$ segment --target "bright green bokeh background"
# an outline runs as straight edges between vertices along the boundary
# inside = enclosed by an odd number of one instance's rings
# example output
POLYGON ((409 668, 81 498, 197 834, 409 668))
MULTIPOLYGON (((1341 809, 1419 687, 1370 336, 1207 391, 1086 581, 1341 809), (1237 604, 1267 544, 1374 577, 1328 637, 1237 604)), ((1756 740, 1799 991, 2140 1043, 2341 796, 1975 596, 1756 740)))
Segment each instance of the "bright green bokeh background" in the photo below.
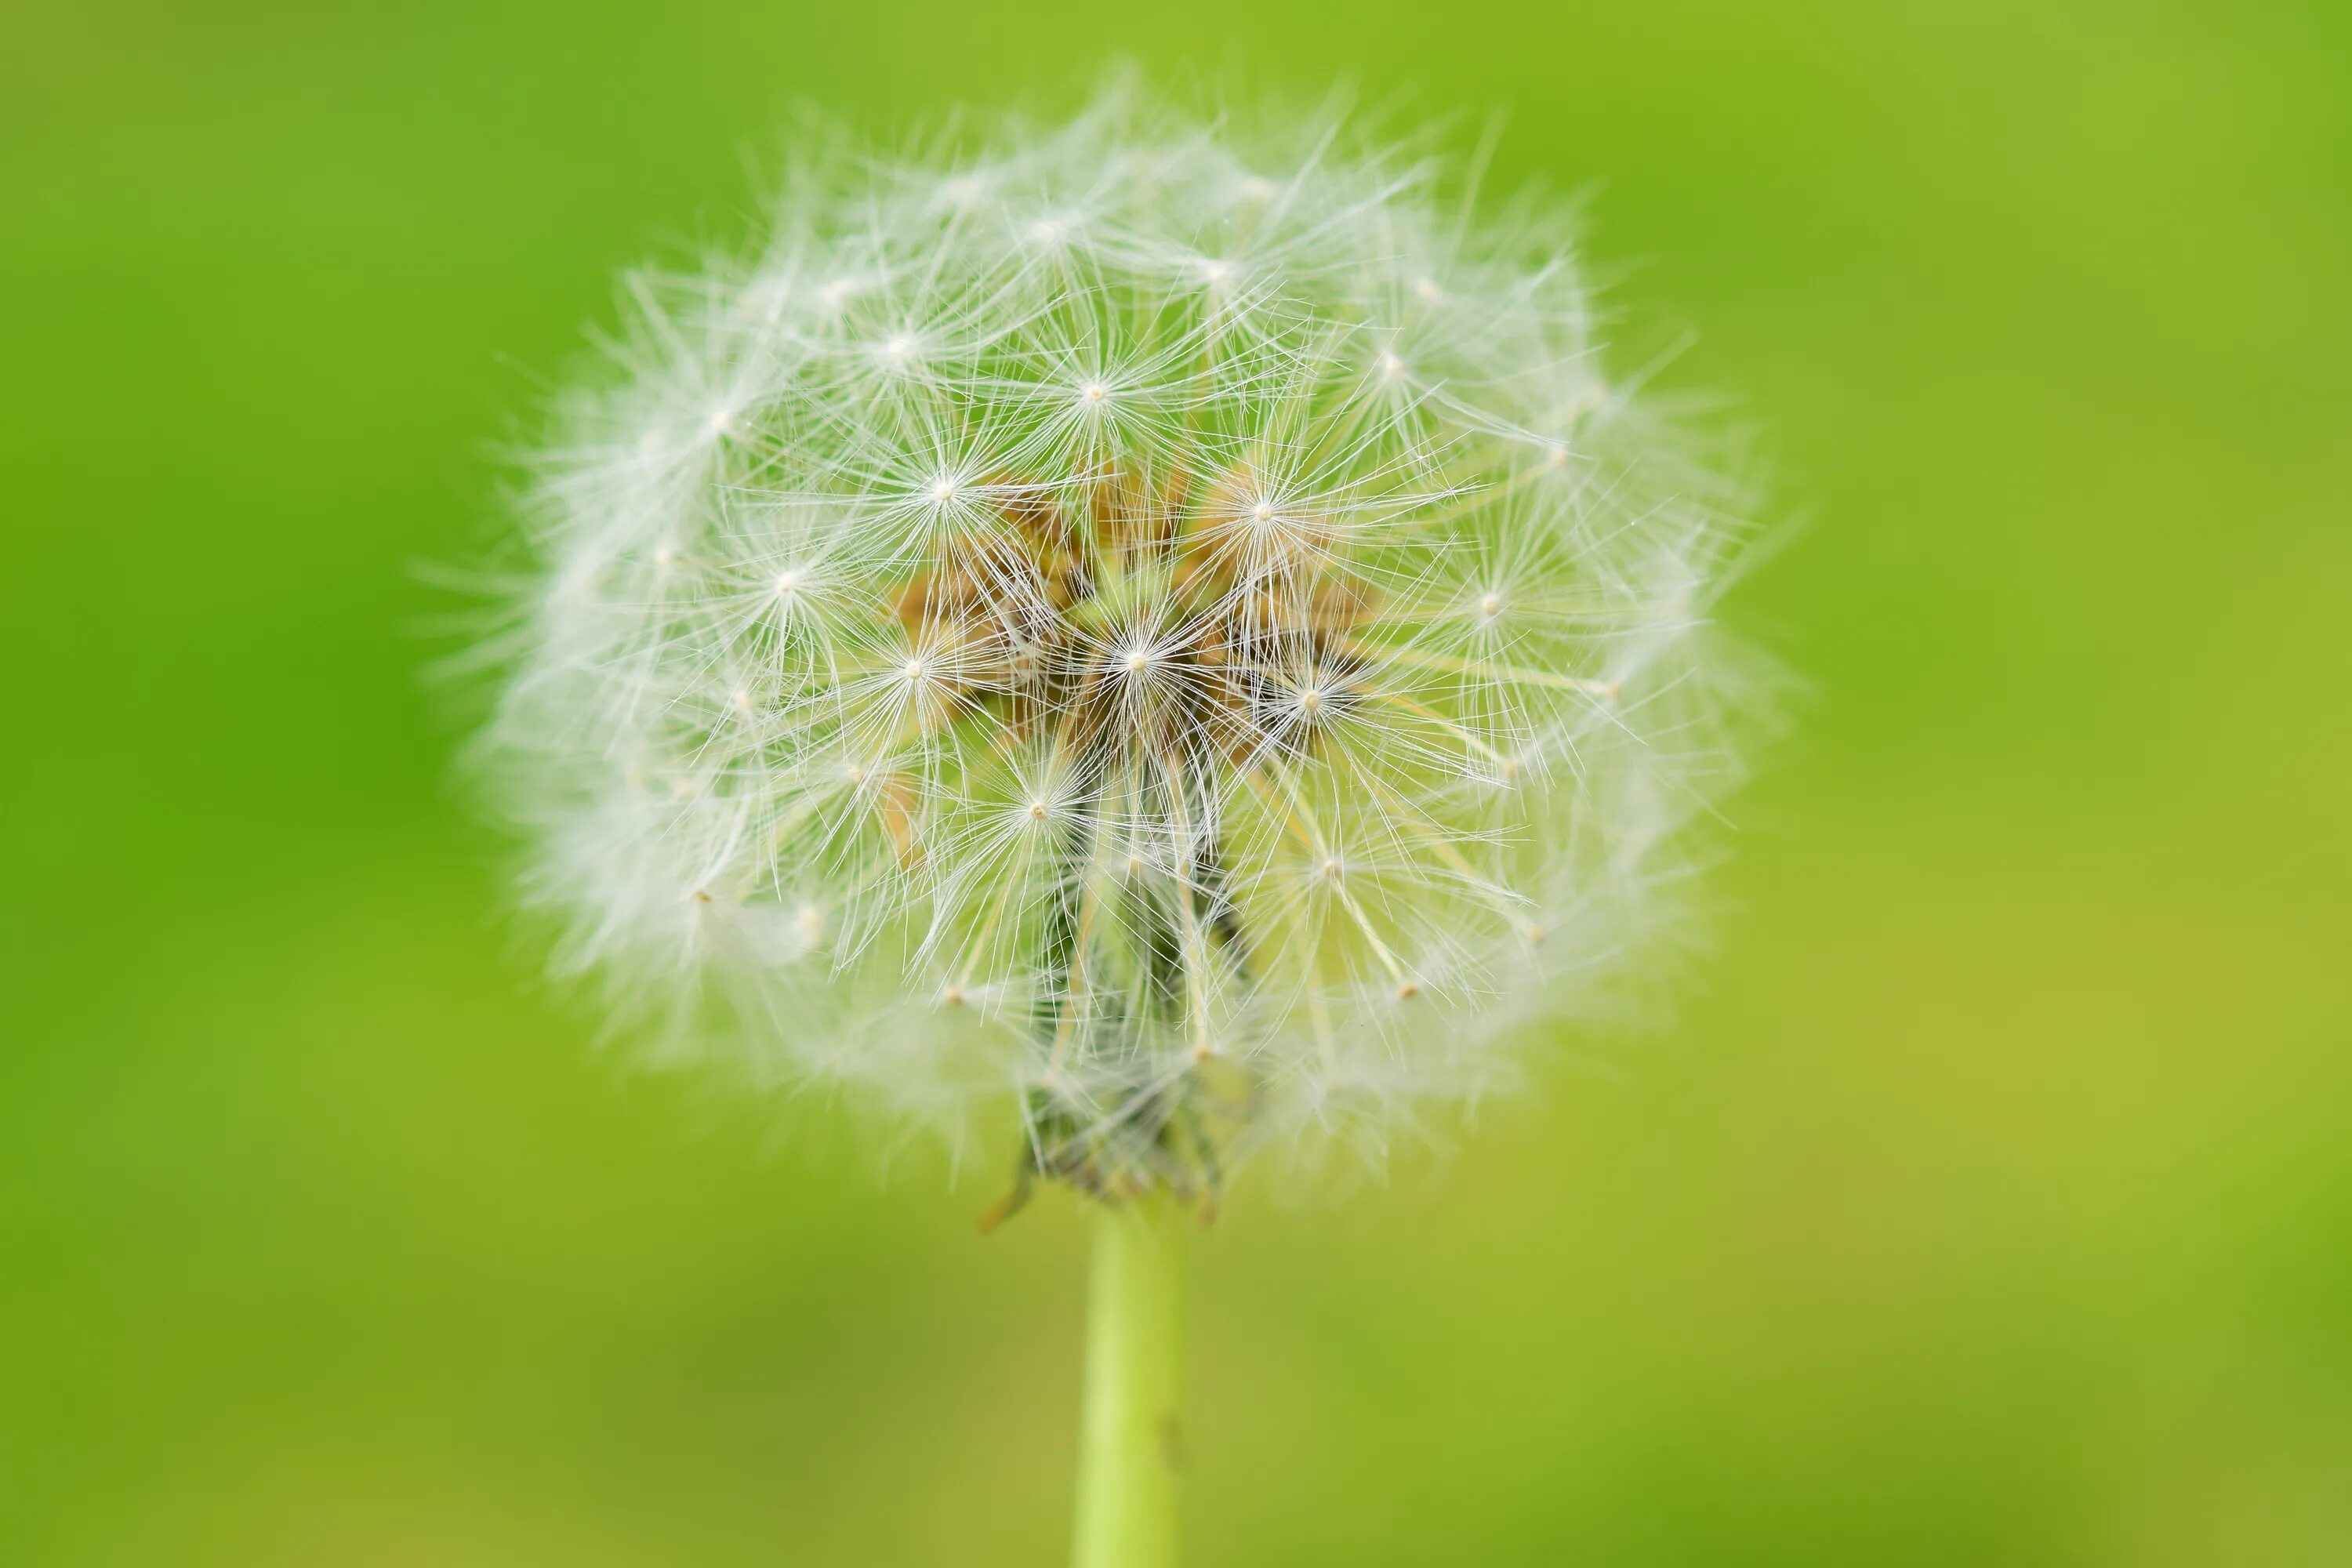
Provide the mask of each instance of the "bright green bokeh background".
POLYGON ((610 304, 610 273, 667 237, 737 232, 753 151, 802 94, 885 131, 951 100, 1062 102, 1113 52, 1313 92, 1342 70, 1433 109, 1508 110, 1497 180, 1597 187, 1596 243, 1643 331, 1704 329, 1672 380, 1739 393, 1812 526, 1739 607, 1817 686, 1800 738, 1742 802, 1719 956, 1671 1036, 1595 1046, 1615 1075, 1560 1071, 1443 1161, 1406 1161, 1387 1190, 1302 1204, 1253 1183, 1200 1248, 1192 1522, 1200 1563, 2352 1563, 2352 9, 2322 4, 1392 5, 618 7, 554 20, 509 3, 151 8, 21 0, 0 16, 0 1560, 37 1564, 1040 1563, 1062 1552, 1076 1394, 1079 1226, 1057 1200, 986 1240, 970 1224, 996 1183, 778 1131, 779 1115, 593 1057, 583 1014, 544 1000, 498 921, 495 850, 448 783, 457 718, 420 679, 418 558, 464 556, 496 510, 486 445, 513 429, 610 304))

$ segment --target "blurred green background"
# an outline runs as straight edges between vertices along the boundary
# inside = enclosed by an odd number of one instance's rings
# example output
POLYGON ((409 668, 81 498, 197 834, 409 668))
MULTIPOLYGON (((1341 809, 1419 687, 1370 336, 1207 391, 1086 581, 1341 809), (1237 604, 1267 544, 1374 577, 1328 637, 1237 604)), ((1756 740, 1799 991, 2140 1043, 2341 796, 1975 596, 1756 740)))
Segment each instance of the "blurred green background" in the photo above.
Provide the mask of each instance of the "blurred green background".
POLYGON ((1670 1036, 1577 1045, 1613 1072, 1559 1071, 1454 1150, 1335 1203, 1249 1184, 1200 1248, 1192 1537, 1199 1563, 2352 1563, 2352 10, 2339 5, 647 5, 548 12, 506 1, 199 7, 17 0, 0 15, 0 1561, 38 1564, 1044 1563, 1063 1552, 1075 1409, 1081 1227, 1061 1200, 983 1239, 971 1222, 999 1184, 873 1148, 592 1054, 584 1012, 546 997, 499 921, 497 852, 449 780, 463 714, 421 679, 419 558, 465 559, 498 512, 488 444, 518 429, 610 304, 612 271, 667 240, 740 232, 755 153, 802 95, 885 132, 950 102, 1068 104, 1111 54, 1313 95, 1340 72, 1431 110, 1508 110, 1496 181, 1595 188, 1595 244, 1636 323, 1704 330, 1670 380, 1738 393, 1811 528, 1742 595, 1738 613, 1816 683, 1801 735, 1741 803, 1718 956, 1670 1036))

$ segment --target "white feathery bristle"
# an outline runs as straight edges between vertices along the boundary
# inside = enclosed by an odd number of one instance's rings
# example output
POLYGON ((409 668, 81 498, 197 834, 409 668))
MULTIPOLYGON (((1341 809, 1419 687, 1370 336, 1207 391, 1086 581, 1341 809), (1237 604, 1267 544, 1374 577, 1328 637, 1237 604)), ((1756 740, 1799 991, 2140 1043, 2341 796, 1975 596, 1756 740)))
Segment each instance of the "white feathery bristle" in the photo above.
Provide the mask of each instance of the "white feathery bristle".
POLYGON ((1528 1021, 1580 1010, 1643 952, 1689 862, 1686 824, 1739 773, 1734 721, 1764 704, 1757 663, 1706 623, 1747 535, 1738 491, 1603 374, 1570 237, 1538 216, 1482 225, 1436 163, 1349 142, 1334 122, 1247 142, 1114 94, 1065 128, 1008 134, 982 158, 835 161, 794 180, 763 252, 690 275, 633 275, 615 376, 566 405, 561 438, 536 456, 524 523, 541 569, 510 636, 508 684, 483 745, 530 849, 528 896, 563 920, 562 966, 604 975, 614 999, 672 1059, 733 1061, 761 1082, 846 1079, 902 1113, 957 1132, 992 1101, 1018 1106, 1030 1170, 1094 1189, 1205 1185, 1239 1148, 1338 1130, 1376 1148, 1425 1100, 1471 1100, 1510 1080, 1509 1039, 1528 1021))

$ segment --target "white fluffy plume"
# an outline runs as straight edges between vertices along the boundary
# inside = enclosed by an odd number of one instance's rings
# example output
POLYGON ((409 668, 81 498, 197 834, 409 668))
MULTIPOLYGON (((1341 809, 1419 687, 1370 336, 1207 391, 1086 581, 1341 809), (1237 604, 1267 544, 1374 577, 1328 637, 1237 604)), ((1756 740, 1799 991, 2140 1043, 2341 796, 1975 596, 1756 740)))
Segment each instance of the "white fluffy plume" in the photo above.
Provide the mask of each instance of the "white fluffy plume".
POLYGON ((1336 1127, 1378 1135, 1422 1100, 1475 1098, 1506 1075, 1513 1026, 1579 1006, 1638 950, 1687 858, 1684 825, 1739 771, 1728 721, 1757 702, 1752 664, 1707 624, 1746 534, 1736 493, 1601 372, 1590 303, 1565 230, 1538 211, 1482 223, 1432 163, 1355 142, 1333 121, 1251 142, 1113 97, 1059 130, 1008 132, 980 156, 828 160, 793 182, 756 258, 627 279, 630 320, 605 384, 567 403, 558 440, 537 455, 523 518, 534 565, 498 652, 509 675, 483 748, 531 852, 527 896, 562 919, 562 966, 600 973, 632 1026, 673 1058, 729 1061, 763 1081, 849 1080, 903 1114, 958 1132, 991 1103, 1018 1108, 1025 1169, 1093 1188, 1213 1184, 1220 1157, 1249 1141, 1336 1127))

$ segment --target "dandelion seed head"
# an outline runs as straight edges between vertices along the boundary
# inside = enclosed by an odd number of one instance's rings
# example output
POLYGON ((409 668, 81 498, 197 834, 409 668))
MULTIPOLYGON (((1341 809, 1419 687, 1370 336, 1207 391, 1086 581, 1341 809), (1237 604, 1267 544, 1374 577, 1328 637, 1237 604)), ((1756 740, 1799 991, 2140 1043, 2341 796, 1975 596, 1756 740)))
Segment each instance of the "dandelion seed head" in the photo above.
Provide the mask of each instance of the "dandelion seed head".
POLYGON ((730 1064, 761 1084, 833 1079, 953 1139, 1009 1112, 1032 1171, 1096 1190, 1203 1186, 1250 1148, 1339 1139, 1379 1150, 1433 1102, 1473 1100, 1508 1082, 1531 1021, 1589 1014, 1653 952, 1692 864, 1694 824, 1741 774, 1741 739, 1770 708, 1770 671, 1721 631, 1713 609, 1748 535, 1746 495, 1633 393, 1604 396, 1573 237, 1531 205, 1482 225, 1437 161, 1321 121, 1239 139, 1114 91, 1069 125, 1010 132, 962 171, 926 157, 845 159, 799 178, 779 203, 774 243, 699 276, 643 276, 607 381, 574 395, 532 472, 520 521, 538 563, 482 752, 530 853, 526 897, 561 919, 560 968, 596 975, 663 1059, 730 1064))

